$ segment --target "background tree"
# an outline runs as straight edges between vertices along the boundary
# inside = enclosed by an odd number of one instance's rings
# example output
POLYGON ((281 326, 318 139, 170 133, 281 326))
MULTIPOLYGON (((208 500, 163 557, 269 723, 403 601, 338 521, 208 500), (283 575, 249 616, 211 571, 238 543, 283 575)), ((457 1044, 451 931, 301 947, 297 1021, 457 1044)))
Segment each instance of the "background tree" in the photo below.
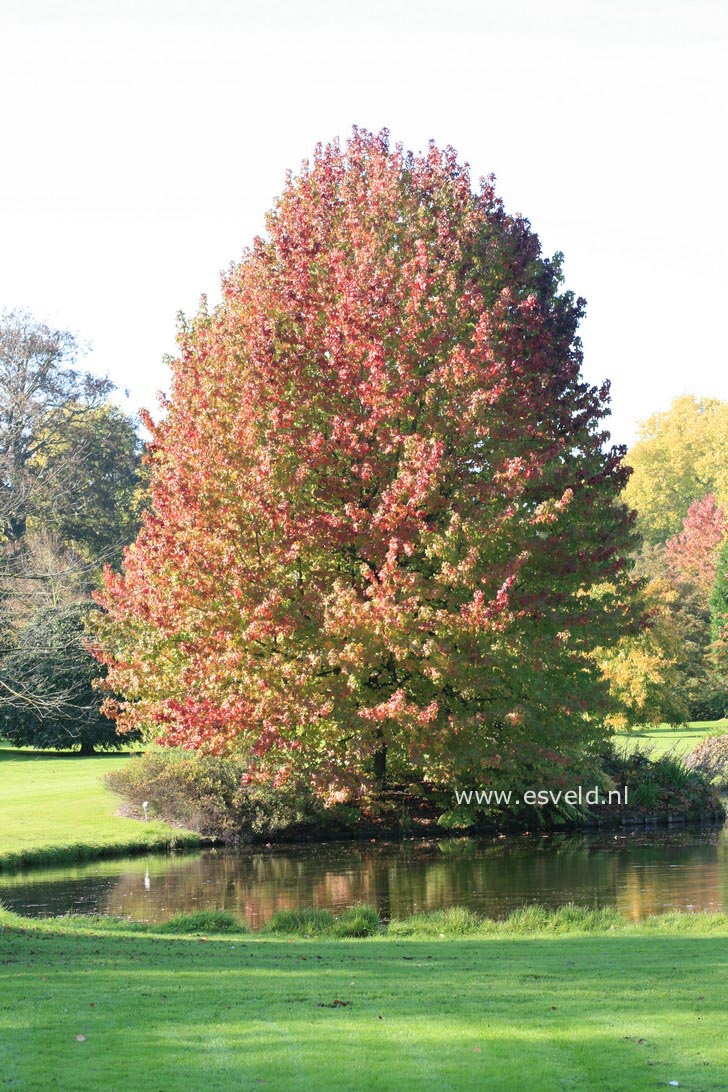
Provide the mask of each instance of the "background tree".
POLYGON ((666 541, 664 553, 666 572, 674 583, 692 586, 708 602, 715 583, 720 548, 728 532, 728 525, 723 507, 717 504, 713 494, 691 503, 686 515, 681 533, 666 541))
POLYGON ((690 718, 690 699, 696 697, 686 678, 686 669, 689 662, 702 673, 702 654, 695 665, 696 655, 683 625, 675 615, 680 596, 662 572, 653 570, 641 590, 639 598, 645 615, 646 625, 642 632, 635 635, 625 635, 612 646, 598 650, 596 657, 615 701, 615 709, 606 719, 615 730, 624 731, 635 725, 667 723, 679 724, 690 718))
POLYGON ((124 546, 133 541, 139 527, 141 506, 144 501, 144 490, 140 473, 141 441, 133 420, 114 405, 107 403, 100 406, 87 406, 84 413, 78 413, 75 405, 68 408, 65 428, 59 428, 59 441, 52 453, 34 458, 31 468, 38 478, 28 523, 30 529, 52 530, 61 542, 72 545, 99 568, 106 562, 117 566, 121 561, 124 546))
POLYGON ((415 157, 357 130, 346 148, 324 146, 287 186, 268 220, 268 239, 259 239, 223 280, 224 303, 182 327, 167 417, 153 429, 151 508, 121 576, 107 575, 100 631, 111 686, 126 699, 109 705, 123 729, 150 725, 164 743, 251 753, 251 778, 304 770, 323 790, 342 782, 356 791, 387 776, 455 782, 483 777, 531 784, 570 776, 602 731, 600 716, 611 705, 608 689, 592 653, 637 624, 627 557, 634 545, 629 512, 618 498, 626 479, 621 449, 609 448, 602 424, 609 392, 584 383, 576 329, 584 304, 560 288, 560 261, 544 259, 527 222, 507 215, 488 180, 473 194, 468 172, 449 149, 415 157))
POLYGON ((648 631, 635 642, 628 640, 622 643, 621 656, 614 662, 609 654, 605 655, 604 664, 613 686, 623 696, 620 686, 627 684, 627 695, 643 695, 646 701, 641 713, 633 704, 631 721, 665 721, 714 719, 724 716, 728 695, 716 671, 712 650, 710 595, 715 582, 719 553, 727 531, 724 509, 710 496, 692 503, 684 520, 681 532, 662 545, 644 546, 638 557, 635 571, 646 583, 644 597, 650 623, 648 631), (656 659, 649 659, 647 648, 656 659), (628 663, 632 669, 632 677, 627 670, 628 663))
MULTIPOLYGON (((0 622, 0 706, 6 703, 8 714, 20 719, 26 743, 32 725, 39 727, 39 743, 47 736, 48 722, 37 717, 59 707, 59 690, 31 691, 30 684, 54 685, 46 654, 58 658, 58 647, 43 649, 39 636, 51 632, 48 612, 87 601, 105 561, 117 562, 138 528, 143 491, 139 471, 141 444, 134 421, 108 401, 114 385, 74 367, 79 349, 70 333, 45 326, 24 313, 10 312, 0 318, 0 622), (30 660, 35 653, 40 657, 37 671, 31 670, 30 660), (28 718, 20 718, 21 697, 27 704, 28 718)), ((74 653, 81 677, 95 666, 77 640, 74 653)), ((65 725, 55 745, 67 735, 65 725)))
POLYGON ((99 694, 94 684, 105 672, 86 647, 85 617, 95 606, 87 601, 64 607, 52 607, 39 610, 25 629, 17 646, 4 660, 0 669, 0 681, 4 688, 4 699, 0 705, 0 733, 13 744, 48 749, 79 747, 81 755, 93 754, 95 749, 116 749, 126 741, 120 739, 112 722, 100 712, 99 694))
POLYGON ((628 453, 627 462, 634 469, 625 492, 626 501, 638 512, 638 528, 648 543, 658 544, 679 533, 691 504, 712 494, 718 504, 728 505, 728 402, 688 395, 676 399, 668 411, 655 414, 641 424, 637 441, 628 453))
POLYGON ((84 555, 74 546, 64 544, 53 531, 40 529, 27 532, 22 541, 22 547, 5 558, 0 569, 2 596, 0 603, 0 616, 4 622, 5 638, 3 652, 8 651, 6 647, 39 610, 71 604, 88 598, 97 567, 96 563, 89 563, 84 555))
POLYGON ((728 626, 728 537, 722 544, 717 560, 715 580, 711 595, 712 636, 714 640, 728 640, 728 634, 725 630, 728 626))
POLYGON ((728 538, 723 543, 719 553, 716 569, 716 577, 711 596, 711 616, 712 658, 718 679, 725 696, 724 715, 728 715, 728 538))
POLYGON ((73 366, 78 352, 76 341, 68 331, 55 330, 37 321, 26 312, 3 313, 0 322, 0 511, 2 536, 10 543, 18 542, 25 534, 29 510, 40 488, 48 493, 64 491, 67 465, 69 422, 105 402, 114 387, 109 381, 78 370, 73 366))
POLYGON ((728 711, 728 692, 716 673, 711 651, 711 612, 704 596, 689 585, 679 585, 671 611, 671 623, 679 638, 678 675, 677 688, 688 708, 688 720, 709 720, 722 718, 728 711))
POLYGON ((722 545, 728 532, 724 509, 716 503, 712 494, 691 505, 685 518, 682 533, 667 541, 664 549, 665 571, 675 594, 670 608, 673 624, 680 636, 680 652, 678 660, 681 679, 680 686, 692 719, 722 718, 728 707, 728 691, 717 673, 712 646, 714 636, 711 625, 711 595, 715 586, 722 545))

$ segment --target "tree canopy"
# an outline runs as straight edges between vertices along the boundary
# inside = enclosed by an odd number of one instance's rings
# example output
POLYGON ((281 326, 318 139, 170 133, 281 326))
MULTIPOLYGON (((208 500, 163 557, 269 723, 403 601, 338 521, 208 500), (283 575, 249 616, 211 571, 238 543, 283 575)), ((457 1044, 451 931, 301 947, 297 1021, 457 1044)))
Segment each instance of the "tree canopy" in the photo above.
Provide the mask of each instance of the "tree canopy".
POLYGON ((105 672, 96 659, 89 654, 86 645, 85 616, 95 609, 93 603, 81 602, 68 606, 39 609, 22 632, 18 645, 4 660, 0 669, 0 679, 4 692, 4 700, 0 705, 0 734, 13 743, 51 749, 79 748, 82 754, 92 754, 95 749, 116 749, 126 742, 117 734, 115 725, 100 712, 100 696, 94 684, 105 672))
POLYGON ((11 545, 21 541, 29 528, 54 529, 64 543, 72 542, 85 549, 88 555, 119 562, 122 548, 135 536, 134 503, 141 446, 134 421, 109 402, 114 384, 75 367, 79 349, 73 336, 67 331, 53 329, 23 312, 8 312, 0 316, 0 537, 11 545))
MULTIPOLYGON (((77 367, 79 347, 70 332, 54 329, 21 311, 0 315, 0 666, 0 706, 8 732, 17 731, 24 741, 57 746, 75 737, 70 706, 65 706, 60 678, 77 670, 78 680, 70 689, 74 694, 81 680, 99 675, 98 666, 83 647, 81 615, 65 615, 87 600, 106 561, 120 562, 123 547, 135 538, 141 502, 139 468, 141 444, 134 421, 109 401, 114 385, 77 367), (63 636, 72 643, 64 650, 63 636)), ((92 732, 107 743, 114 736, 113 727, 98 716, 99 694, 86 688, 77 731, 92 732)))
POLYGON ((98 406, 68 406, 66 421, 58 424, 58 441, 51 456, 35 456, 29 470, 37 476, 33 502, 29 509, 28 526, 30 530, 52 530, 63 544, 74 544, 90 561, 120 565, 124 547, 135 539, 144 492, 140 475, 141 442, 133 420, 116 406, 108 402, 98 406))
POLYGON ((628 453, 627 462, 634 469, 626 489, 626 501, 638 511, 638 527, 648 544, 658 544, 680 532, 690 505, 712 494, 718 504, 728 505, 728 403, 715 399, 686 395, 676 399, 668 411, 655 414, 641 424, 637 441, 628 453))
POLYGON ((78 351, 74 337, 67 331, 53 329, 23 312, 8 312, 0 320, 0 505, 1 531, 4 538, 14 543, 25 534, 29 509, 39 488, 45 486, 59 491, 64 488, 65 461, 60 455, 67 446, 68 421, 107 401, 113 387, 109 381, 78 370, 74 365, 78 351))
POLYGON ((691 504, 686 515, 681 533, 668 540, 665 545, 666 569, 670 577, 676 584, 691 585, 709 601, 715 583, 720 548, 728 533, 728 525, 723 507, 717 504, 714 495, 709 495, 691 504))
POLYGON ((339 785, 355 792, 388 776, 446 780, 563 776, 602 731, 599 716, 611 699, 592 652, 637 625, 628 557, 635 544, 629 510, 619 498, 628 475, 603 426, 609 391, 583 381, 577 326, 585 302, 560 289, 560 258, 545 259, 527 221, 507 214, 489 179, 473 192, 467 168, 433 144, 421 158, 389 145, 388 137, 356 131, 345 148, 327 144, 287 184, 260 237, 223 279, 223 303, 182 325, 166 417, 153 428, 151 506, 121 575, 106 574, 100 640, 111 686, 124 700, 108 702, 122 729, 145 727, 167 743, 211 750, 244 749, 251 755, 250 776, 279 778, 304 768, 323 792, 339 785))
POLYGON ((643 547, 637 559, 636 573, 647 582, 642 595, 650 625, 644 633, 635 638, 623 639, 617 648, 605 650, 601 663, 624 706, 624 713, 616 722, 622 726, 633 723, 721 718, 728 707, 728 690, 724 679, 717 671, 713 645, 716 636, 711 631, 711 602, 719 575, 721 550, 728 534, 724 509, 710 495, 690 504, 680 532, 661 545, 643 547))

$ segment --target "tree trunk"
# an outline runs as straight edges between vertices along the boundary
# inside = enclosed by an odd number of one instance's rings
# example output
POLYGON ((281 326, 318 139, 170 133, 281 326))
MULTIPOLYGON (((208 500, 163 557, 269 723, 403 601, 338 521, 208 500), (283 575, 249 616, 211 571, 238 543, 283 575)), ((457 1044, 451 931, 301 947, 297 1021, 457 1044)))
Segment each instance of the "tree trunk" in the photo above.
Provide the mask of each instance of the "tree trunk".
POLYGON ((377 785, 381 791, 386 787, 387 747, 383 737, 383 733, 380 727, 377 732, 378 745, 374 753, 374 772, 377 785))
POLYGON ((80 751, 80 755, 85 756, 90 756, 95 754, 95 748, 93 743, 86 740, 82 740, 81 745, 80 751))

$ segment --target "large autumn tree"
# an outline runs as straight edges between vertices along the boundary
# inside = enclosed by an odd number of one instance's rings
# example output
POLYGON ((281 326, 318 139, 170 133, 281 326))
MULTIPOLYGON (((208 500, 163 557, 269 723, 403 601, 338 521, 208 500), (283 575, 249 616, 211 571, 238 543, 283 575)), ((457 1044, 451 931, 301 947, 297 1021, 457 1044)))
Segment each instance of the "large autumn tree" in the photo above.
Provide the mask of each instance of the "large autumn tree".
POLYGON ((252 778, 302 772, 318 786, 359 788, 386 777, 518 784, 567 775, 600 735, 609 695, 592 654, 635 624, 628 556, 634 545, 630 512, 619 499, 627 473, 602 424, 609 392, 583 381, 577 327, 584 302, 561 290, 559 259, 545 259, 527 221, 507 214, 489 179, 473 192, 467 168, 433 144, 421 158, 389 146, 387 135, 355 131, 347 146, 321 146, 297 176, 290 176, 266 228, 223 279, 223 302, 182 327, 166 417, 153 428, 151 506, 136 544, 127 551, 123 575, 108 574, 102 600, 108 614, 100 635, 120 728, 143 726, 168 745, 248 752, 252 778))

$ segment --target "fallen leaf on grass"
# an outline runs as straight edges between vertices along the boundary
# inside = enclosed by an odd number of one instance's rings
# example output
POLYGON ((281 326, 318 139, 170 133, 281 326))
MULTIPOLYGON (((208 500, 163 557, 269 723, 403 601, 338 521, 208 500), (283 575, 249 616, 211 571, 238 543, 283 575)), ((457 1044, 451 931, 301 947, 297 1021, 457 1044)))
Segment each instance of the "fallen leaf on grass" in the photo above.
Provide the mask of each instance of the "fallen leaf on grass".
POLYGON ((325 1003, 319 1002, 316 1007, 326 1007, 330 1008, 345 1007, 352 1005, 350 1001, 346 1001, 336 998, 338 999, 334 999, 332 1003, 325 1003))

